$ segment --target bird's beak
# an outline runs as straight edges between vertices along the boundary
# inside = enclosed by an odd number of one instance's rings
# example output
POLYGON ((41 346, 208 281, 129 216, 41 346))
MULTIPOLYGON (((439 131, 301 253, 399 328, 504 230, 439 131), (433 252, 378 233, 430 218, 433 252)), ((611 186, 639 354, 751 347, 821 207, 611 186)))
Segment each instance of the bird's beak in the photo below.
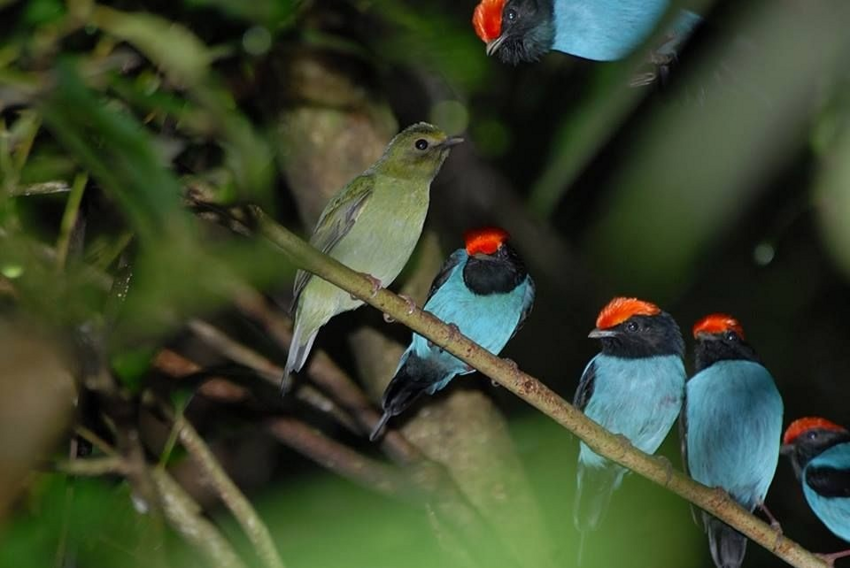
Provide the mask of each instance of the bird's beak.
POLYGON ((438 144, 440 148, 448 148, 459 144, 464 142, 464 138, 456 136, 452 136, 447 138, 443 141, 438 144))
POLYGON ((588 338, 596 339, 609 338, 617 336, 617 332, 609 330, 603 330, 596 328, 588 333, 588 338))
POLYGON ((486 55, 491 56, 498 50, 505 39, 505 35, 503 35, 487 43, 486 46, 486 55))
POLYGON ((785 444, 780 447, 780 454, 785 456, 789 456, 793 454, 794 452, 794 446, 791 444, 785 444))

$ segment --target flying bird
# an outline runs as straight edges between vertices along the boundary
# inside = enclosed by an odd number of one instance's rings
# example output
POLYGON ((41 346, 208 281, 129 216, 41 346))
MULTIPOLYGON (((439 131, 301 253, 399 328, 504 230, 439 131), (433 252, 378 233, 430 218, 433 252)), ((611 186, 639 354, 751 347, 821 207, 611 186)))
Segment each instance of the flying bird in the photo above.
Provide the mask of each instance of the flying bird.
MULTIPOLYGON (((553 50, 592 60, 603 61, 619 60, 627 56, 647 39, 657 26, 670 5, 670 0, 481 0, 474 11, 473 26, 479 38, 486 43, 487 55, 497 55, 504 63, 515 64, 536 61, 546 53, 553 50)), ((702 19, 695 13, 682 10, 669 30, 667 40, 654 54, 662 59, 672 59, 680 47, 702 19)))
MULTIPOLYGON (((535 294, 535 285, 519 255, 508 241, 509 234, 501 228, 488 227, 466 232, 465 247, 457 250, 447 258, 433 282, 424 309, 444 321, 455 326, 467 337, 492 353, 498 354, 521 327, 531 311, 535 294)), ((384 392, 382 401, 383 415, 369 438, 373 441, 379 436, 389 419, 401 413, 425 393, 431 395, 446 387, 455 376, 474 372, 466 364, 419 335, 414 334, 411 344, 402 356, 395 374, 384 392)))
MULTIPOLYGON (((727 314, 711 314, 696 323, 692 331, 695 339, 695 375, 687 382, 685 408, 681 425, 683 450, 687 469, 692 478, 708 486, 721 488, 750 513, 759 506, 770 516, 763 504, 777 467, 782 427, 783 403, 772 376, 762 364, 752 347, 746 342, 743 329, 737 320, 727 314)), ((701 516, 713 561, 718 568, 738 568, 743 561, 747 540, 745 536, 716 518, 703 512, 701 516)))
MULTIPOLYGON (((354 270, 364 273, 373 281, 374 292, 392 283, 404 267, 418 242, 429 205, 430 186, 453 146, 461 142, 461 138, 449 137, 437 127, 426 123, 418 123, 407 128, 393 138, 377 162, 352 180, 331 199, 323 211, 310 239, 310 244, 354 270)), ((291 373, 301 369, 310 351, 319 329, 338 314, 358 308, 364 303, 324 280, 300 270, 295 277, 293 306, 295 312, 293 336, 281 385, 282 394, 291 388, 291 373)))

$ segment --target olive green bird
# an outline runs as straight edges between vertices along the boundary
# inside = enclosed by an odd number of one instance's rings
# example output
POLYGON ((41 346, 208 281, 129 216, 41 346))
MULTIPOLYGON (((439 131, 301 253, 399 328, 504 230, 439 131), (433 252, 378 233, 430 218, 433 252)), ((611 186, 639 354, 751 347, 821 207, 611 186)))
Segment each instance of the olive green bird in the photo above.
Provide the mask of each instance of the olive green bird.
MULTIPOLYGON (((373 280, 375 294, 381 286, 389 286, 405 266, 419 239, 429 206, 430 184, 438 173, 452 146, 462 142, 461 138, 449 137, 438 128, 426 123, 418 123, 407 128, 394 137, 379 160, 368 169, 348 183, 325 207, 310 239, 311 245, 353 269, 369 276, 373 280)), ((299 371, 308 356, 319 329, 338 314, 358 308, 364 303, 332 284, 305 271, 299 271, 295 278, 293 306, 295 313, 293 336, 281 386, 282 394, 292 387, 291 373, 299 371)))

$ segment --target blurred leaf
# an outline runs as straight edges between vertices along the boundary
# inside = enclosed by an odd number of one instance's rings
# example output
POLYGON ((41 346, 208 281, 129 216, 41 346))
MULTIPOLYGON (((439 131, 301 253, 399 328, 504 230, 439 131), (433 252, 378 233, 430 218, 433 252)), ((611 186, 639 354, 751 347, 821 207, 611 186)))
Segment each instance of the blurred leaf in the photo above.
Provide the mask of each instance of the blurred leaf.
POLYGON ((140 391, 143 385, 144 379, 150 367, 151 361, 158 351, 158 346, 147 347, 125 348, 110 354, 110 366, 122 384, 130 390, 130 392, 136 393, 140 391))
POLYGON ((149 13, 136 12, 136 13, 123 12, 102 6, 97 6, 92 13, 91 22, 105 31, 133 45, 164 70, 170 80, 179 85, 192 86, 196 85, 205 78, 213 58, 206 46, 190 31, 180 24, 149 13))
POLYGON ((130 116, 111 109, 84 86, 70 60, 62 60, 57 67, 57 86, 41 107, 46 124, 58 139, 112 195, 126 213, 142 239, 151 242, 166 238, 182 240, 188 237, 190 224, 180 205, 181 188, 175 177, 161 166, 151 135, 130 116), (71 108, 75 109, 71 114, 66 110, 71 108))
POLYGON ((294 0, 253 0, 248 2, 241 0, 184 0, 185 5, 194 8, 214 8, 236 18, 265 25, 271 27, 277 26, 294 15, 297 4, 294 0))
POLYGON ((28 0, 24 14, 23 20, 25 24, 35 27, 55 22, 62 18, 65 14, 65 4, 60 0, 28 0))

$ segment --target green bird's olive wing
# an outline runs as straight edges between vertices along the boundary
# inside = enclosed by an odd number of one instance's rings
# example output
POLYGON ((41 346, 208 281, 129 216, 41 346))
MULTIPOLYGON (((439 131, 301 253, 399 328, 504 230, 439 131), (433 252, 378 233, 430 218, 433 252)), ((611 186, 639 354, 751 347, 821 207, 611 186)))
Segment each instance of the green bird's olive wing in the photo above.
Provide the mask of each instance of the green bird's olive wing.
MULTIPOLYGON (((346 188, 332 199, 324 209, 309 242, 314 247, 326 254, 330 253, 338 242, 350 231, 374 191, 375 178, 371 175, 361 175, 350 182, 346 188)), ((304 288, 312 277, 311 273, 301 270, 296 275, 294 286, 292 308, 296 306, 300 295, 304 288)))

